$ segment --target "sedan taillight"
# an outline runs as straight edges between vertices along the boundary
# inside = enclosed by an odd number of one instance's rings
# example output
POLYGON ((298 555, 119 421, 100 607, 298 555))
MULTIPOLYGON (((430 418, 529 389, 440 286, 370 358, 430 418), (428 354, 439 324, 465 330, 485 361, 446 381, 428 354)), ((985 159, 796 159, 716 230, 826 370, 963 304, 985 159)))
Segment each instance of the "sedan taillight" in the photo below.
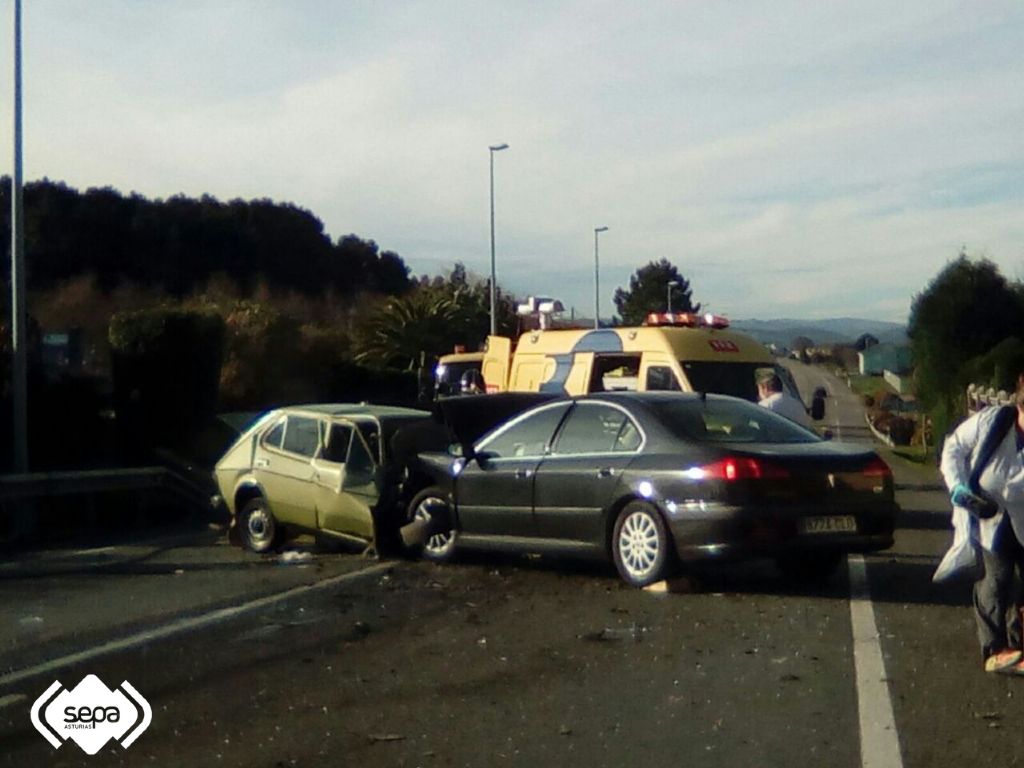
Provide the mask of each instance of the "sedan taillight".
POLYGON ((868 477, 891 478, 892 474, 891 468, 880 457, 876 456, 863 468, 863 476, 868 477))
POLYGON ((686 476, 694 480, 717 479, 729 482, 741 480, 784 479, 790 476, 789 472, 784 468, 750 457, 727 457, 711 464, 691 468, 686 472, 686 476))

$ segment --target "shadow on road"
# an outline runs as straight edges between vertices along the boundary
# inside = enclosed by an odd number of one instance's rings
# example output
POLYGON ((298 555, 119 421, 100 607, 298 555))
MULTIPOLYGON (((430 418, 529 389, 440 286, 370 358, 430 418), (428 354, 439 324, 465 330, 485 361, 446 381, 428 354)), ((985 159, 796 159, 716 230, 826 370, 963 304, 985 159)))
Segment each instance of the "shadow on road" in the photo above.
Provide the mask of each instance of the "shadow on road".
POLYGON ((897 528, 904 529, 945 531, 952 531, 951 514, 947 512, 938 512, 926 510, 902 509, 897 515, 896 522, 897 528))

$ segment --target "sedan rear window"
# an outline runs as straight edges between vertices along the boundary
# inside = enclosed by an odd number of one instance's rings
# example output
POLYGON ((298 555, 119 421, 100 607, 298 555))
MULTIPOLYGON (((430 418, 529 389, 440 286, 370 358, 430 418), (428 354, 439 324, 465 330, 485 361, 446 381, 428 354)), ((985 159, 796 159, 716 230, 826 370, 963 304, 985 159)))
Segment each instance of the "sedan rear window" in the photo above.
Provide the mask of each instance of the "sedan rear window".
POLYGON ((755 404, 736 399, 708 397, 704 399, 665 401, 652 404, 660 422, 673 433, 684 439, 712 443, 804 443, 817 442, 822 439, 815 433, 802 427, 794 422, 755 404))

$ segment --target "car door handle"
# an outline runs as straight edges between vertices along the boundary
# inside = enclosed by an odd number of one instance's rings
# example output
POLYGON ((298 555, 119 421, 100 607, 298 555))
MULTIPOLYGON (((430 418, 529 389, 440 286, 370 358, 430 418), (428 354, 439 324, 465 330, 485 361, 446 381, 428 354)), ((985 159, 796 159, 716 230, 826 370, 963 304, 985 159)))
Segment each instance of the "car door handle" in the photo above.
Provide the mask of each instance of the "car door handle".
POLYGON ((254 463, 257 468, 262 468, 269 467, 270 463, 268 459, 262 458, 258 458, 260 459, 256 459, 254 463))
POLYGON ((599 478, 614 477, 614 470, 610 467, 605 467, 597 470, 597 475, 599 478))
POLYGON ((515 479, 526 479, 532 476, 532 470, 528 469, 518 469, 515 473, 515 479))

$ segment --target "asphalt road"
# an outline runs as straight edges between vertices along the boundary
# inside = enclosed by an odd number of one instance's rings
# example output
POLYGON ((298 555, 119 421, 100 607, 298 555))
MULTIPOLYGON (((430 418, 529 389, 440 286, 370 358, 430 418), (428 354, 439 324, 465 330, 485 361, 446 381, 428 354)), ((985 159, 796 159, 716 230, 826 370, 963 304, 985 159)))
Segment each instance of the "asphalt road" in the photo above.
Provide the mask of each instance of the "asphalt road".
MULTIPOLYGON (((984 675, 974 640, 969 578, 939 587, 929 577, 949 538, 947 506, 934 470, 893 460, 902 512, 894 549, 865 559, 871 601, 861 604, 856 581, 842 573, 828 583, 796 587, 783 581, 769 562, 701 572, 673 580, 667 593, 640 592, 621 585, 610 567, 544 558, 477 556, 446 567, 402 560, 378 563, 350 554, 323 554, 302 546, 286 557, 257 558, 224 545, 219 531, 106 549, 41 551, 0 565, 0 765, 391 766, 661 766, 1006 766, 1024 762, 1024 679, 984 675), (127 679, 153 706, 152 725, 126 750, 114 742, 91 758, 70 742, 55 750, 29 724, 30 704, 56 679, 70 688, 90 672, 112 687, 127 679), (866 605, 875 630, 865 637, 859 612, 866 605), (869 666, 872 647, 885 669, 869 666), (880 716, 888 706, 894 715, 890 726, 880 716)), ((830 392, 826 423, 838 439, 869 440, 856 397, 817 369, 794 366, 803 393, 823 382, 830 392)))

